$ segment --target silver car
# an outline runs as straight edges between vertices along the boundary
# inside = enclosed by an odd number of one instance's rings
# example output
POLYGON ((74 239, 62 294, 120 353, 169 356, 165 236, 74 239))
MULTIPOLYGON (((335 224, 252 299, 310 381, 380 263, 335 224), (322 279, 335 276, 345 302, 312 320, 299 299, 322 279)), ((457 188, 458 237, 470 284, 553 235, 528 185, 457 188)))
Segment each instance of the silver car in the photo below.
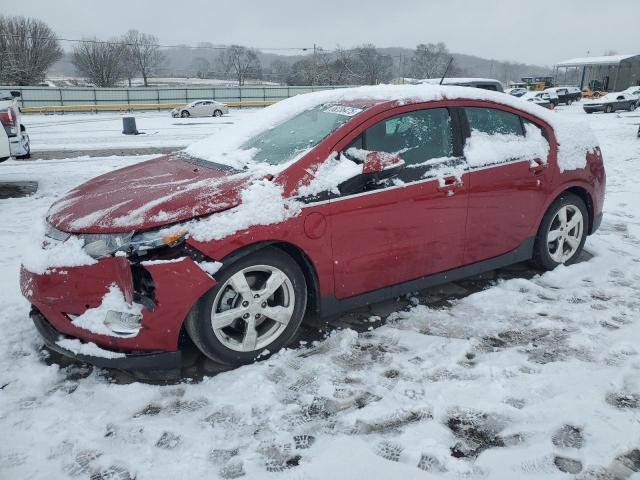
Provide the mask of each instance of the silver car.
POLYGON ((219 117, 224 114, 228 114, 229 110, 227 106, 223 103, 211 100, 198 100, 181 107, 173 109, 171 113, 173 117, 181 117, 183 118, 208 116, 219 117))

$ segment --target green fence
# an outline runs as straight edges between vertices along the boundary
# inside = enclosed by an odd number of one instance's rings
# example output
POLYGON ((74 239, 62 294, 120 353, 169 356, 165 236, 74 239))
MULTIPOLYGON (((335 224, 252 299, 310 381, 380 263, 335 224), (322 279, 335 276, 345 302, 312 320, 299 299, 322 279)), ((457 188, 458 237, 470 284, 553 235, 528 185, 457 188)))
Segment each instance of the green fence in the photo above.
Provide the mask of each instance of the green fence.
POLYGON ((17 90, 21 92, 20 104, 23 107, 67 106, 82 105, 149 104, 165 104, 186 103, 201 99, 212 99, 225 102, 262 101, 276 101, 296 95, 321 90, 342 88, 346 86, 258 86, 252 85, 240 87, 191 87, 179 88, 175 87, 143 88, 94 88, 72 87, 68 88, 46 87, 10 87, 0 86, 0 90, 17 90))

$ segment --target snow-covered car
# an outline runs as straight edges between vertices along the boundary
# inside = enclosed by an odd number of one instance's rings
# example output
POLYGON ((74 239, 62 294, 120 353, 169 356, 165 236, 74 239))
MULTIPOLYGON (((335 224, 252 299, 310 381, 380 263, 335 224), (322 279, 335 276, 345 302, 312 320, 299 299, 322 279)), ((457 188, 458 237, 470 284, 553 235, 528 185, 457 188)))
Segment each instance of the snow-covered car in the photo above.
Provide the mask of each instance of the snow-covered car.
POLYGON ((596 139, 578 119, 567 121, 528 102, 500 93, 462 87, 388 85, 317 92, 291 97, 253 115, 250 119, 179 152, 116 170, 78 186, 53 204, 46 217, 46 235, 26 254, 21 273, 21 290, 32 306, 31 317, 49 348, 72 358, 102 366, 138 370, 179 369, 185 335, 214 362, 235 367, 294 343, 304 318, 328 318, 346 310, 529 259, 544 271, 576 262, 587 238, 600 226, 605 187, 604 165, 596 139))
POLYGON ((526 101, 531 102, 542 107, 552 110, 554 109, 554 105, 550 100, 548 95, 542 95, 542 92, 529 91, 520 97, 518 97, 522 100, 526 101))
POLYGON ((556 95, 558 100, 558 104, 562 104, 569 105, 581 98, 581 94, 580 90, 576 87, 551 87, 544 90, 544 92, 552 93, 556 95))
POLYGON ((632 86, 622 91, 622 93, 629 94, 635 96, 638 100, 640 103, 640 85, 636 86, 632 86))
POLYGON ((621 92, 613 92, 597 99, 586 102, 583 106, 584 111, 588 114, 596 112, 612 113, 618 110, 634 111, 638 105, 639 99, 632 94, 621 92))
POLYGON ((508 94, 517 97, 521 97, 527 93, 529 91, 525 88, 517 87, 515 88, 509 88, 504 92, 508 94))
POLYGON ((228 114, 229 110, 227 106, 223 103, 212 100, 198 100, 181 107, 173 109, 171 112, 172 117, 180 117, 184 118, 193 117, 219 117, 224 114, 228 114))
POLYGON ((7 160, 11 155, 10 146, 8 136, 4 128, 0 128, 0 162, 7 160))
POLYGON ((29 137, 26 131, 26 127, 22 122, 21 112, 16 100, 20 95, 19 91, 0 91, 0 124, 5 131, 8 137, 12 156, 16 158, 29 158, 31 151, 29 137))

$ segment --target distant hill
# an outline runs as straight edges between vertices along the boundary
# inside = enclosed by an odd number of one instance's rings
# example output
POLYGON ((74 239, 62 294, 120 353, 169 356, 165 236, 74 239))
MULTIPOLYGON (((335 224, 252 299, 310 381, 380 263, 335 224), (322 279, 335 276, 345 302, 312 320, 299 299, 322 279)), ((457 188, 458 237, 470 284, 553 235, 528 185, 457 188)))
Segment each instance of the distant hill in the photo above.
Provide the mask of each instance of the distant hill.
MULTIPOLYGON (((506 84, 510 81, 519 81, 521 77, 528 76, 550 75, 552 71, 551 67, 490 59, 459 53, 452 53, 455 68, 454 72, 456 76, 483 77, 498 79, 506 84)), ((220 50, 193 49, 186 47, 165 50, 165 64, 157 76, 166 77, 196 77, 198 62, 204 59, 209 66, 209 76, 215 78, 224 78, 219 60, 220 50)), ((410 77, 410 60, 413 54, 413 49, 397 47, 379 48, 379 51, 394 58, 394 77, 410 77)), ((302 55, 285 55, 268 52, 257 52, 265 72, 264 79, 278 81, 276 77, 272 76, 270 66, 276 60, 290 65, 312 54, 311 51, 302 55)), ((52 66, 47 74, 51 77, 75 76, 76 72, 71 60, 71 54, 67 51, 61 59, 52 66)))

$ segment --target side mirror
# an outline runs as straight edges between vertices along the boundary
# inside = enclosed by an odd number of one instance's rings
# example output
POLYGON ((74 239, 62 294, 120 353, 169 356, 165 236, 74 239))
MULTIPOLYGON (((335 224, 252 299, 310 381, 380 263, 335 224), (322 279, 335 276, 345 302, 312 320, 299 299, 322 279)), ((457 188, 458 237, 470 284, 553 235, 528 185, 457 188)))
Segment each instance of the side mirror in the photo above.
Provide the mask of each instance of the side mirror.
POLYGON ((21 96, 21 95, 20 91, 17 91, 15 90, 10 92, 12 97, 15 98, 20 98, 21 96))
POLYGON ((397 154, 394 154, 378 151, 372 151, 367 153, 364 160, 362 173, 366 176, 370 176, 374 180, 378 181, 394 177, 404 168, 405 164, 404 160, 397 154))

